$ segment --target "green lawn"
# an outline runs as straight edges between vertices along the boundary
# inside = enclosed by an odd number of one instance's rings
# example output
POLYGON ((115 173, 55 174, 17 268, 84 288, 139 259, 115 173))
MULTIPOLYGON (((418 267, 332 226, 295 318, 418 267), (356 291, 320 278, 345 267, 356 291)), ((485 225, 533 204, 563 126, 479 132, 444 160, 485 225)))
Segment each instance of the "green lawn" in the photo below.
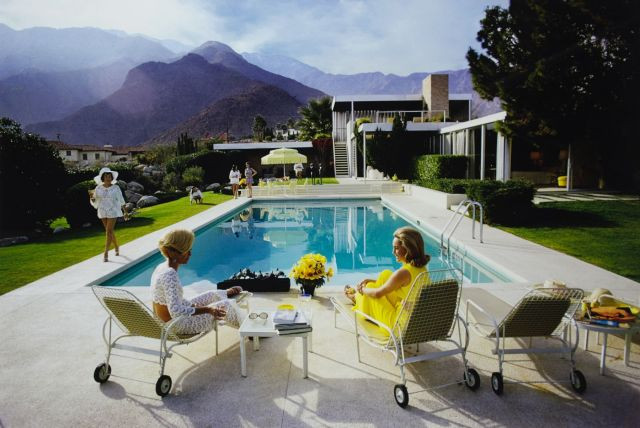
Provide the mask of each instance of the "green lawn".
POLYGON ((547 203, 538 205, 534 219, 528 227, 501 227, 501 229, 526 239, 573 256, 636 281, 640 281, 640 264, 637 259, 640 252, 640 201, 587 201, 583 202, 569 202, 547 203))
MULTIPOLYGON (((0 295, 50 274, 103 252, 105 238, 102 226, 95 226, 87 229, 69 231, 23 244, 0 248, 0 295)), ((229 195, 213 194, 208 192, 203 195, 204 201, 199 205, 190 205, 188 197, 151 207, 140 209, 135 217, 128 222, 116 224, 116 234, 120 246, 137 238, 180 221, 230 199, 229 195)), ((63 226, 67 223, 63 218, 53 223, 57 226, 63 226)))

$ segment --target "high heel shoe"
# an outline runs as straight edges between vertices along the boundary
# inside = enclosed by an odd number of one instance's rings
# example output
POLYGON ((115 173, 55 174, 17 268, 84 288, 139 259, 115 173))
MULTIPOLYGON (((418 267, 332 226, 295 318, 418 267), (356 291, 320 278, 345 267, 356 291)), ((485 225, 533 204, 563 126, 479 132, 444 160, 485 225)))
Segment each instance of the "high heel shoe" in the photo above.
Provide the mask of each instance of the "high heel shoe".
POLYGON ((108 261, 108 257, 109 256, 105 255, 103 257, 103 262, 108 262, 109 260, 108 261))
POLYGON ((115 256, 119 256, 120 255, 119 252, 119 247, 115 249, 115 256))

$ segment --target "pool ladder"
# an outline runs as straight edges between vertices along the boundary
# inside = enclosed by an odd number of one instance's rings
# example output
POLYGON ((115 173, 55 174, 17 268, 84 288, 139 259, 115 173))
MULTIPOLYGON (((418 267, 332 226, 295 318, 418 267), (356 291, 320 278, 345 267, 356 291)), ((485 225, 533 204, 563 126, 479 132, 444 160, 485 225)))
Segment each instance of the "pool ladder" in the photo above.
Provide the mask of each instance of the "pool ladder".
POLYGON ((472 239, 475 239, 476 207, 479 208, 480 219, 479 239, 481 244, 483 241, 483 207, 481 203, 470 199, 466 199, 460 203, 457 208, 444 227, 440 237, 440 247, 442 251, 448 254, 450 246, 450 239, 453 234, 470 208, 472 208, 472 239), (446 239, 446 246, 445 243, 445 237, 446 239))

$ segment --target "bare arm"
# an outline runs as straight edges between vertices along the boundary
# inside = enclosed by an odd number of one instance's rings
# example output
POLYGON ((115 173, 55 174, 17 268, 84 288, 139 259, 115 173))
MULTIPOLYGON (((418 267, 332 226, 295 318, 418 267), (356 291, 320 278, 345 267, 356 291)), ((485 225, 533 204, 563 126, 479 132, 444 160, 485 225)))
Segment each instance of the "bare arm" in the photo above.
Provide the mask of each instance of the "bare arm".
POLYGON ((374 298, 378 298, 388 294, 408 284, 411 280, 411 275, 409 271, 403 268, 400 268, 392 274, 386 282, 381 286, 377 288, 367 288, 365 281, 364 281, 358 285, 358 290, 361 294, 369 296, 374 298))

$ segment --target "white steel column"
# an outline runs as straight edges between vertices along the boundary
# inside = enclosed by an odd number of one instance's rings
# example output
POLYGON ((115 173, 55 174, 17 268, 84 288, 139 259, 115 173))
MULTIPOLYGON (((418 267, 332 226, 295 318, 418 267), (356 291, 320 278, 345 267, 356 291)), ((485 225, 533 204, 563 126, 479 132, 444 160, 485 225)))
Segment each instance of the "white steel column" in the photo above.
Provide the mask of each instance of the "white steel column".
POLYGON ((481 161, 480 170, 480 179, 483 180, 485 179, 485 169, 486 147, 486 125, 484 124, 482 125, 481 126, 481 149, 480 163, 481 161))
POLYGON ((569 191, 573 188, 572 177, 572 155, 571 144, 568 145, 567 164, 567 169, 566 174, 567 178, 566 183, 566 190, 569 191))
POLYGON ((496 152, 496 180, 504 181, 505 167, 505 143, 503 135, 497 131, 496 152))
MULTIPOLYGON (((348 166, 349 166, 348 170, 351 177, 357 177, 357 166, 352 165, 353 160, 352 147, 352 142, 351 137, 352 129, 346 129, 347 139, 347 144, 348 166)), ((354 103, 355 102, 351 101, 350 122, 351 127, 355 126, 354 125, 354 103)))
POLYGON ((366 167, 367 169, 366 160, 366 130, 365 132, 363 128, 362 136, 363 134, 363 176, 366 182, 367 176, 367 172, 366 167))

